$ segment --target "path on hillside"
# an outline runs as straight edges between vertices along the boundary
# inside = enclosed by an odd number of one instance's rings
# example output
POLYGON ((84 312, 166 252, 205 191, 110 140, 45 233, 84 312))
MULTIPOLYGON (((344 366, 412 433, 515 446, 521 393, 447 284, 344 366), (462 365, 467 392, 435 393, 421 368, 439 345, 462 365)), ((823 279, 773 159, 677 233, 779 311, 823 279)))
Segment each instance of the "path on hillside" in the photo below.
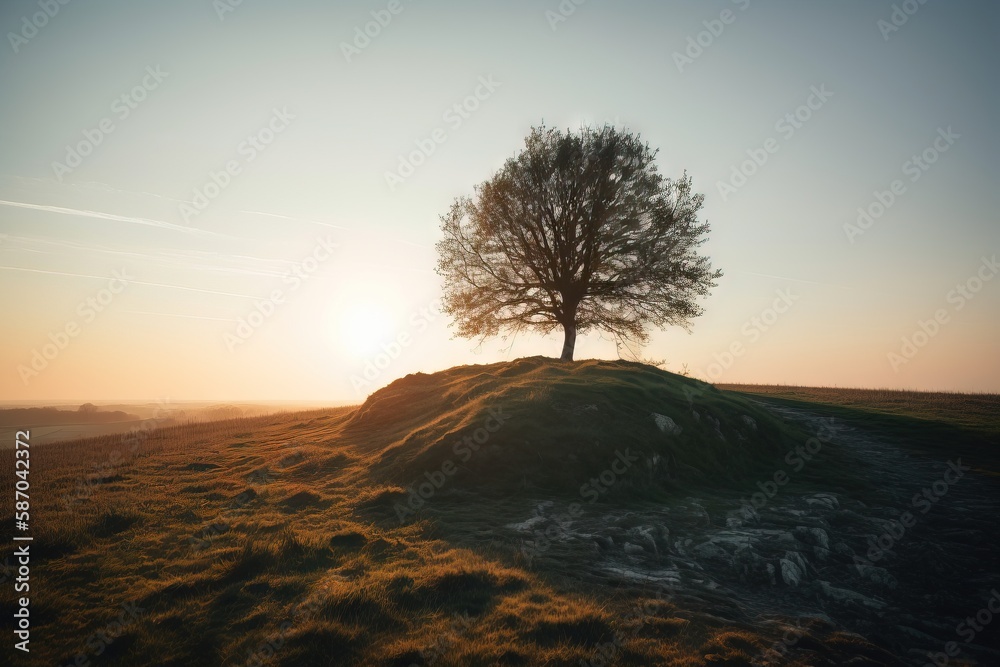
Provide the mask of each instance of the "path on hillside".
MULTIPOLYGON (((757 509, 746 499, 759 488, 752 482, 738 492, 685 498, 667 507, 600 513, 595 509, 569 524, 558 520, 553 502, 540 502, 526 521, 508 526, 513 538, 526 540, 558 521, 557 538, 536 556, 538 569, 567 569, 565 574, 616 587, 627 586, 668 593, 678 608, 762 630, 822 625, 859 634, 911 665, 925 665, 930 653, 942 652, 948 642, 959 642, 960 658, 1000 665, 996 626, 977 631, 959 624, 985 607, 994 589, 1000 590, 1000 565, 994 540, 1000 515, 1000 483, 964 469, 972 462, 927 459, 907 452, 899 444, 839 421, 832 445, 858 460, 855 473, 877 488, 864 502, 845 493, 818 487, 804 494, 781 489, 757 509), (580 553, 592 554, 581 567, 580 553)), ((768 409, 816 434, 829 420, 804 410, 761 404, 768 409)), ((780 664, 783 660, 775 653, 759 655, 756 664, 780 664)), ((822 465, 821 455, 805 465, 822 465)))

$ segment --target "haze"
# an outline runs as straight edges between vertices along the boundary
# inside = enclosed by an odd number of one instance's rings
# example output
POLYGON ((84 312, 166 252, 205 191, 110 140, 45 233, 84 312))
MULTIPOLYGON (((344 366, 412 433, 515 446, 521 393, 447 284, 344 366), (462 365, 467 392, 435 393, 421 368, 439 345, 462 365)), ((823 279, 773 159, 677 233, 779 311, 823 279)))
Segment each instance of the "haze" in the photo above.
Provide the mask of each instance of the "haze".
MULTIPOLYGON (((3 304, 0 400, 138 399, 355 401, 405 373, 560 352, 560 335, 479 342, 451 338, 447 318, 435 309, 440 287, 434 268, 438 217, 517 152, 533 124, 562 127, 610 123, 635 129, 656 149, 664 175, 691 174, 713 232, 703 250, 725 274, 692 329, 658 332, 638 355, 713 381, 984 391, 1000 390, 1000 283, 998 279, 996 76, 1000 7, 990 2, 926 3, 893 26, 891 2, 565 2, 463 2, 269 3, 245 0, 239 6, 205 1, 158 3, 96 2, 64 4, 28 39, 35 2, 4 3, 0 15, 6 39, 0 58, 4 103, 0 111, 0 292, 3 304), (366 41, 357 34, 376 18, 383 22, 366 41)), ((632 356, 595 332, 578 340, 576 358, 632 356)))

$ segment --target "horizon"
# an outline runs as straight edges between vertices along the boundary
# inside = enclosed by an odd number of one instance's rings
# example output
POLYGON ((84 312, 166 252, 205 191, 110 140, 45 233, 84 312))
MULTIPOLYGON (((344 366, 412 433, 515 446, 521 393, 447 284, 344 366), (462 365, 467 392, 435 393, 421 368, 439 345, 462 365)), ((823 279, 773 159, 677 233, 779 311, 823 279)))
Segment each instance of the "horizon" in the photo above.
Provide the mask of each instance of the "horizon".
POLYGON ((649 346, 629 352, 596 331, 579 338, 577 358, 666 360, 666 369, 716 383, 980 393, 1000 392, 1000 286, 996 284, 1000 194, 993 183, 1000 136, 990 113, 1000 94, 990 82, 1000 48, 992 34, 1000 9, 992 3, 924 4, 900 23, 890 3, 768 5, 739 0, 703 4, 583 3, 567 14, 559 3, 458 6, 379 2, 330 8, 303 1, 274 6, 187 1, 166 6, 135 6, 122 2, 59 5, 55 15, 30 30, 35 4, 5 4, 0 21, 10 31, 0 61, 8 102, 0 115, 0 271, 4 302, 1 402, 133 402, 162 400, 355 404, 400 376, 534 356, 559 357, 559 334, 455 340, 448 316, 439 312, 442 280, 434 273, 441 215, 516 155, 533 126, 568 129, 609 124, 636 132, 656 151, 660 174, 675 179, 686 171, 706 202, 699 219, 712 227, 702 251, 723 274, 690 327, 653 331, 649 346))
MULTIPOLYGON (((271 406, 278 406, 285 404, 307 408, 340 407, 361 405, 367 399, 367 395, 356 401, 346 400, 301 399, 257 397, 234 399, 225 397, 187 398, 160 397, 107 398, 103 397, 49 398, 40 400, 24 399, 0 400, 0 409, 16 407, 51 407, 74 406, 89 402, 101 407, 112 405, 131 405, 165 403, 173 405, 188 404, 225 403, 271 406)), ((941 394, 987 396, 997 396, 999 391, 969 391, 950 389, 916 389, 896 387, 821 385, 751 382, 720 382, 711 383, 721 386, 751 386, 793 389, 830 389, 919 394, 941 394)), ((592 361, 615 361, 612 359, 576 359, 573 363, 592 361)), ((427 374, 450 370, 455 368, 431 370, 427 374)), ((462 364, 466 366, 489 365, 485 364, 462 364)), ((545 357, 553 360, 557 357, 545 357)))

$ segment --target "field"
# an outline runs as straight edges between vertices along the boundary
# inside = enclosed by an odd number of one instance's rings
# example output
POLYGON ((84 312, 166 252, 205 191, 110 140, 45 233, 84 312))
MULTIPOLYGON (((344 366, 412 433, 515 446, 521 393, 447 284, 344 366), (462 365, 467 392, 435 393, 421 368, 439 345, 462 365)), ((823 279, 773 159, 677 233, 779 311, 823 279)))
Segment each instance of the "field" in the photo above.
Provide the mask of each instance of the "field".
POLYGON ((769 385, 733 384, 719 384, 718 388, 772 400, 780 404, 808 407, 812 411, 852 421, 885 435, 896 437, 905 445, 925 453, 934 455, 962 453, 975 462, 978 470, 1000 475, 1000 394, 980 394, 903 391, 899 390, 798 387, 769 385))
MULTIPOLYGON (((995 433, 994 397, 865 395, 842 391, 740 387, 737 394, 624 361, 555 364, 538 358, 490 367, 464 367, 429 376, 410 376, 371 396, 364 405, 158 428, 32 448, 31 642, 30 664, 86 665, 582 665, 919 664, 907 648, 944 646, 952 617, 975 605, 986 581, 995 579, 990 511, 995 510, 996 484, 982 477, 959 484, 947 499, 968 514, 965 533, 943 537, 937 518, 957 531, 952 517, 937 509, 908 543, 921 546, 855 575, 849 565, 898 500, 862 451, 872 443, 851 432, 815 426, 826 413, 865 419, 877 438, 897 438, 915 418, 964 435, 963 447, 983 447, 995 433), (812 439, 823 443, 822 464, 804 465, 763 508, 745 501, 793 449, 812 439), (770 412, 745 397, 762 395, 767 400, 809 405, 820 417, 770 412), (947 558, 951 572, 932 585, 921 582, 947 558)), ((954 664, 972 664, 995 651, 995 635, 982 634, 954 664)), ((12 451, 2 451, 0 494, 13 495, 12 451)), ((4 569, 5 587, 16 571, 4 569)))

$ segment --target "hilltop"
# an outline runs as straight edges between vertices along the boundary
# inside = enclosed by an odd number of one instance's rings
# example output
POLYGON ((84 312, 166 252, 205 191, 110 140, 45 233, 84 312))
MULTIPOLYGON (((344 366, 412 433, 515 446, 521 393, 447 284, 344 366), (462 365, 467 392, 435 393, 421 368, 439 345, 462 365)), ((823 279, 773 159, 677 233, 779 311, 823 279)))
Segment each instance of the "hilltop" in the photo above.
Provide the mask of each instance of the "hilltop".
POLYGON ((616 472, 628 466, 627 482, 614 485, 614 494, 668 492, 696 483, 701 486, 724 484, 747 474, 748 470, 807 438, 750 399, 722 392, 708 384, 635 362, 593 360, 568 363, 536 356, 498 364, 463 366, 436 373, 408 375, 373 393, 345 424, 342 437, 370 457, 372 474, 381 480, 405 485, 448 482, 449 486, 488 495, 507 495, 518 490, 559 493, 572 492, 613 465, 616 472))

